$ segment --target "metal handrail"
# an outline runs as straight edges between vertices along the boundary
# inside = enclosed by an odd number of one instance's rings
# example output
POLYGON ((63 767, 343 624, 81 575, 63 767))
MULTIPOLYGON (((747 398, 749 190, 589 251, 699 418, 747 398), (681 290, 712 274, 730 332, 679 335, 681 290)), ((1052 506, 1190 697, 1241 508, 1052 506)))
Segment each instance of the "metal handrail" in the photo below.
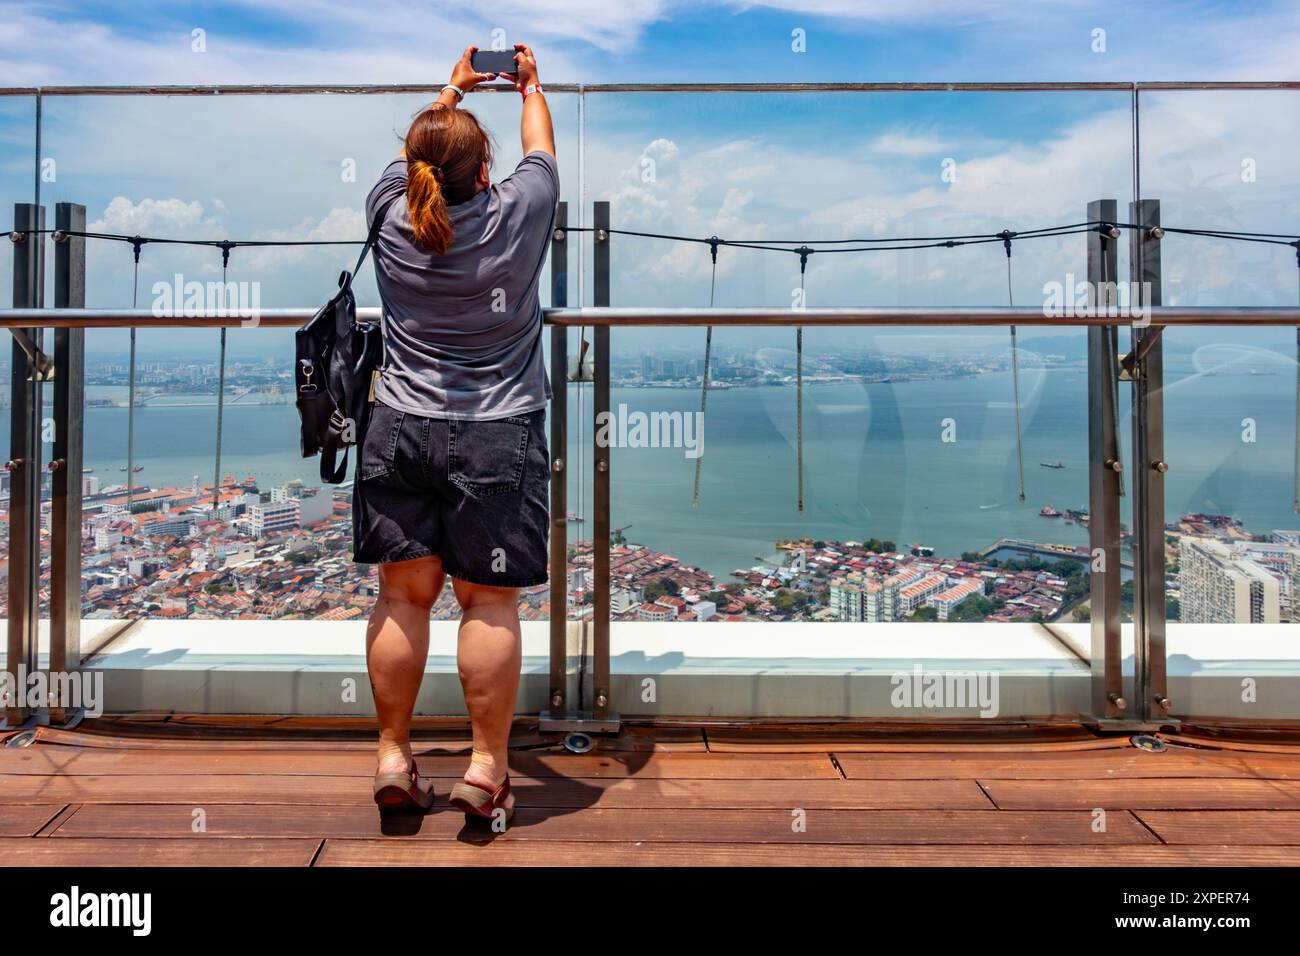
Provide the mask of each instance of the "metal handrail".
MULTIPOLYGON (((1116 92, 1190 90, 1300 90, 1299 81, 993 81, 985 82, 883 82, 627 83, 546 83, 549 91, 567 93, 681 92, 815 92, 1116 92)), ((269 84, 151 85, 74 85, 0 88, 0 96, 114 96, 363 94, 438 93, 441 84, 269 84)), ((513 85, 489 84, 475 88, 472 92, 515 92, 513 85)))
MULTIPOLYGON (((966 307, 740 308, 649 308, 603 307, 543 309, 544 321, 551 326, 666 327, 729 326, 746 327, 851 326, 1101 326, 1126 327, 1131 325, 1186 326, 1242 325, 1251 326, 1300 326, 1300 307, 1206 307, 1152 306, 1149 321, 1126 315, 1049 315, 1040 307, 966 307)), ((315 308, 298 307, 261 309, 255 319, 236 315, 191 316, 155 313, 147 309, 45 308, 0 309, 0 328, 229 328, 250 327, 298 328, 315 315, 315 308)), ((380 320, 380 307, 358 307, 358 318, 369 323, 380 320)))

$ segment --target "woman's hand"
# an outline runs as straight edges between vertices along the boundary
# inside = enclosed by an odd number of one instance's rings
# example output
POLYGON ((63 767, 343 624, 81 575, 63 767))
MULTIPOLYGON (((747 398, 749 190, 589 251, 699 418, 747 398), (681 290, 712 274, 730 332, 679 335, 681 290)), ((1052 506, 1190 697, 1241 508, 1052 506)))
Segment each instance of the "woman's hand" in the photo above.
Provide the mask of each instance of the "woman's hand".
POLYGON ((461 58, 455 65, 449 83, 466 92, 478 84, 491 81, 497 78, 495 73, 478 73, 473 68, 471 58, 478 49, 476 46, 468 46, 464 52, 461 58))
POLYGON ((516 53, 515 58, 517 66, 516 71, 513 76, 517 91, 522 92, 529 83, 538 83, 537 65, 532 49, 524 44, 515 44, 516 53))

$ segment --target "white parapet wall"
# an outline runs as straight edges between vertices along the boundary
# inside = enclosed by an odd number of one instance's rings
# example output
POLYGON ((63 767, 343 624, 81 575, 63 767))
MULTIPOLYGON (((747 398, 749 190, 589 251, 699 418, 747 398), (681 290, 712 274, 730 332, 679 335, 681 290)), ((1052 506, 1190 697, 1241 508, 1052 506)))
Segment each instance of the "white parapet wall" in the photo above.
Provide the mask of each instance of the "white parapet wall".
MULTIPOLYGON (((909 624, 757 623, 614 623, 611 629, 611 710, 625 717, 884 718, 888 719, 1074 717, 1090 711, 1089 625, 926 623, 909 624)), ((110 713, 149 712, 371 716, 373 703, 365 667, 365 622, 165 620, 83 621, 83 643, 98 649, 85 664, 88 670, 103 675, 105 708, 110 713)), ((1300 719, 1300 629, 1287 625, 1226 626, 1169 624, 1169 693, 1173 716, 1271 720, 1300 719)), ((465 710, 455 661, 456 622, 432 622, 430 654, 416 712, 427 715, 462 715, 465 710)), ((523 673, 516 709, 523 714, 548 709, 548 624, 524 622, 523 673)), ((579 646, 591 647, 591 633, 569 624, 569 670, 576 676, 579 646)), ((1124 626, 1126 693, 1131 696, 1132 630, 1124 626)), ((588 673, 583 700, 592 699, 588 673)))

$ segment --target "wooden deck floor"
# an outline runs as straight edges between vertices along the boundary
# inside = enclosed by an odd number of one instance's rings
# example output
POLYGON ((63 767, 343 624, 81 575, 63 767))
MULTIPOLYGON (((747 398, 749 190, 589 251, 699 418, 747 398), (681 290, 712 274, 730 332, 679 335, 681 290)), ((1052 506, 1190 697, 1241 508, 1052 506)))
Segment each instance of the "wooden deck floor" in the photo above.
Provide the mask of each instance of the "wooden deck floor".
POLYGON ((54 865, 742 865, 1300 865, 1300 740, 1289 733, 1269 738, 1184 730, 1164 753, 1142 753, 1122 739, 1101 739, 1080 727, 938 729, 788 727, 758 730, 635 727, 580 756, 524 723, 517 728, 511 764, 520 810, 504 835, 469 826, 444 800, 467 761, 466 734, 455 722, 425 722, 416 738, 420 768, 437 779, 438 802, 433 813, 382 829, 368 788, 373 766, 369 728, 328 720, 137 718, 92 721, 73 731, 41 729, 29 746, 18 746, 11 731, 0 751, 0 848, 9 864, 54 865))

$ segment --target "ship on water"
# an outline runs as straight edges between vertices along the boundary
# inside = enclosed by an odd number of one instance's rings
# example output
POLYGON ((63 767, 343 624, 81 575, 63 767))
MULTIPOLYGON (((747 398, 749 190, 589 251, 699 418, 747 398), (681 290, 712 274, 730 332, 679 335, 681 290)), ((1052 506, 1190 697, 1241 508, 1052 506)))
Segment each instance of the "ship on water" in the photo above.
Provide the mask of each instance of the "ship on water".
POLYGON ((1055 518, 1062 517, 1062 513, 1050 506, 1045 506, 1039 512, 1040 516, 1051 518, 1055 518))
POLYGON ((1063 469, 1067 466, 1059 459, 1053 462, 1051 461, 1044 461, 1040 462, 1040 466, 1051 469, 1058 470, 1063 469))

